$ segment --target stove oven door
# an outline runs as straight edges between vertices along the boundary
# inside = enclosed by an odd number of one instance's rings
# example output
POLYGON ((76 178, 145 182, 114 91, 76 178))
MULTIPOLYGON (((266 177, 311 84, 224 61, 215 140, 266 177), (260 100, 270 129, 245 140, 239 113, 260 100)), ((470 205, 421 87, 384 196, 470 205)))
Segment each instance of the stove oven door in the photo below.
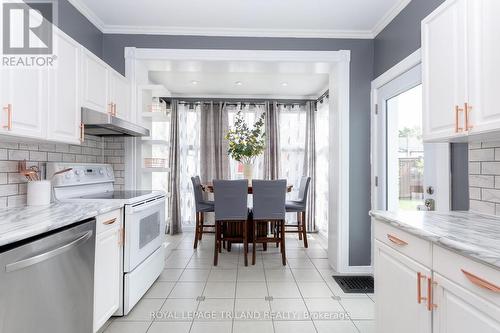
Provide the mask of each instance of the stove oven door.
POLYGON ((134 204, 125 206, 125 228, 124 259, 124 273, 133 271, 138 265, 146 259, 161 246, 165 239, 165 197, 161 197, 134 204))

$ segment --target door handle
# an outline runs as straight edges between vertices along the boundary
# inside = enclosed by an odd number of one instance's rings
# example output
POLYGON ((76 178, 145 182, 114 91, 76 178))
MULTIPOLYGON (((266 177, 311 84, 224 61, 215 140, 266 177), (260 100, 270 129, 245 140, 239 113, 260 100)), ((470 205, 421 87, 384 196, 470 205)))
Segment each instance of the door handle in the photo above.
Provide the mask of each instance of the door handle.
POLYGON ((427 280, 428 285, 427 286, 427 293, 428 291, 427 300, 427 307, 428 311, 433 311, 433 309, 439 307, 435 304, 433 304, 433 285, 436 284, 436 283, 431 280, 433 279, 429 277, 427 280))
POLYGON ((421 273, 422 272, 417 272, 417 300, 418 304, 421 304, 423 300, 427 300, 427 297, 422 297, 421 282, 421 281, 426 279, 426 276, 421 273))
POLYGON ((5 125, 2 127, 10 131, 12 130, 12 104, 7 104, 7 106, 3 107, 3 110, 7 112, 7 125, 5 125))
POLYGON ((463 269, 461 269, 462 273, 466 276, 469 281, 478 286, 484 289, 485 289, 498 293, 500 293, 500 286, 498 286, 490 282, 486 281, 486 280, 475 275, 463 269))
POLYGON ((404 246, 408 245, 408 243, 390 234, 387 234, 387 238, 393 243, 400 246, 404 246))
POLYGON ((80 124, 80 143, 83 143, 84 141, 84 125, 82 121, 80 124))
POLYGON ((472 126, 470 123, 469 115, 472 108, 472 106, 470 106, 467 102, 464 104, 465 122, 465 130, 467 131, 473 128, 473 124, 472 126))
POLYGON ((29 258, 25 259, 6 265, 5 268, 6 272, 11 272, 25 268, 42 262, 64 253, 72 249, 77 247, 87 241, 92 235, 94 231, 88 231, 88 232, 74 240, 68 243, 57 248, 29 258))
POLYGON ((459 117, 460 112, 465 111, 462 109, 457 105, 455 107, 455 133, 458 133, 463 131, 465 129, 459 125, 460 119, 460 115, 459 117))
POLYGON ((110 225, 116 222, 117 218, 113 218, 104 222, 102 223, 105 225, 110 225))

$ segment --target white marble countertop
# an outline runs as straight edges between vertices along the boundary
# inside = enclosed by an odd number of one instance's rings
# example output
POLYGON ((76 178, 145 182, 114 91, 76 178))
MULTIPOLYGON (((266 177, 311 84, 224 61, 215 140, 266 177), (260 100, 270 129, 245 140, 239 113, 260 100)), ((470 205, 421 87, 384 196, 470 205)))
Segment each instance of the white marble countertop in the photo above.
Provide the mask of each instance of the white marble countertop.
POLYGON ((37 206, 0 209, 0 246, 6 245, 18 241, 69 225, 122 207, 120 203, 110 201, 104 202, 54 203, 48 206, 37 206))
POLYGON ((409 212, 370 211, 370 215, 379 220, 401 229, 416 236, 430 241, 443 247, 480 262, 500 269, 500 217, 476 213, 467 211, 433 212, 419 211, 409 212))

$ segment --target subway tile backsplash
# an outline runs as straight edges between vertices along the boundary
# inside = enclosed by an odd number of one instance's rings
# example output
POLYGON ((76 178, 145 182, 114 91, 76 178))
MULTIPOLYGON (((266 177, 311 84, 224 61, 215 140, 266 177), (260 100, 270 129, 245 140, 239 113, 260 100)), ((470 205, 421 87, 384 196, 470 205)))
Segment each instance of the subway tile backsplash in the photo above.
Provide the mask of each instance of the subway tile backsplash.
POLYGON ((115 189, 120 190, 124 187, 124 137, 107 137, 103 138, 94 136, 87 135, 82 145, 59 144, 47 142, 42 142, 36 143, 30 142, 22 143, 7 141, 0 139, 0 208, 21 206, 26 204, 26 180, 18 174, 18 161, 27 160, 27 166, 35 165, 39 167, 43 166, 48 162, 67 162, 90 163, 108 163, 112 165, 115 173, 115 189))
POLYGON ((470 210, 488 214, 500 215, 500 141, 494 141, 490 142, 474 143, 469 144, 469 190, 470 210))

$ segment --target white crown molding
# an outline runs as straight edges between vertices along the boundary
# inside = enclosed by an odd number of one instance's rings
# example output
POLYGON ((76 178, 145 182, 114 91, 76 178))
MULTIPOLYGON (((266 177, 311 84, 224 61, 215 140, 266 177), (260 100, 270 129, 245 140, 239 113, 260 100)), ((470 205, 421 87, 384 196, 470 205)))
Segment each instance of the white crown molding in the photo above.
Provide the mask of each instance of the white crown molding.
POLYGON ((105 25, 102 32, 106 34, 135 34, 158 35, 172 35, 195 36, 214 36, 237 37, 269 37, 302 38, 327 38, 350 39, 372 39, 373 35, 371 31, 355 30, 339 30, 317 29, 254 29, 232 28, 210 28, 176 27, 142 26, 105 25))
POLYGON ((81 0, 68 0, 74 7, 104 34, 135 34, 158 35, 206 36, 241 37, 269 37, 292 38, 319 38, 342 39, 374 39, 412 0, 402 0, 392 7, 371 30, 347 30, 325 29, 256 29, 234 28, 171 27, 153 26, 107 25, 81 0))
POLYGON ((105 25, 103 21, 81 0, 68 0, 69 3, 73 5, 76 9, 102 32, 105 30, 105 25))
POLYGON ((378 21, 374 27, 371 32, 372 36, 372 38, 375 38, 387 25, 391 23, 396 16, 413 0, 399 0, 401 1, 394 6, 382 17, 380 21, 378 21))

